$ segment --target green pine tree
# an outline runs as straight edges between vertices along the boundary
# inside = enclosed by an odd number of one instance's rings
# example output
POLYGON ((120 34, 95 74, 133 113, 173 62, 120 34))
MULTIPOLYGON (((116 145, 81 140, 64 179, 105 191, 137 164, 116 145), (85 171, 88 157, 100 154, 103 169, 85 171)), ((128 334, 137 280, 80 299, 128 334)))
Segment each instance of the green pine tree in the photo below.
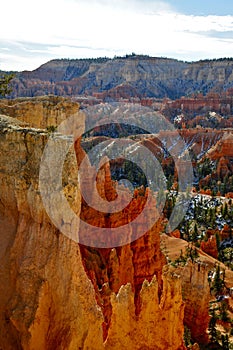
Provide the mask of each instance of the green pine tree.
POLYGON ((229 345, 229 338, 227 334, 224 336, 223 334, 221 338, 222 338, 222 349, 225 350, 230 350, 229 345))
POLYGON ((198 230, 197 223, 195 223, 193 232, 192 237, 192 241, 196 242, 198 239, 198 230))
POLYGON ((212 289, 214 290, 215 294, 219 294, 222 290, 224 285, 224 281, 221 277, 221 272, 219 263, 216 268, 215 275, 214 277, 212 289))
POLYGON ((210 311, 210 315, 211 317, 209 323, 208 329, 210 338, 210 340, 212 343, 216 343, 218 339, 217 338, 217 329, 216 327, 217 317, 216 313, 214 309, 211 309, 210 311))
POLYGON ((1 75, 0 76, 0 97, 4 97, 9 94, 12 90, 10 84, 15 75, 13 74, 3 74, 1 75))

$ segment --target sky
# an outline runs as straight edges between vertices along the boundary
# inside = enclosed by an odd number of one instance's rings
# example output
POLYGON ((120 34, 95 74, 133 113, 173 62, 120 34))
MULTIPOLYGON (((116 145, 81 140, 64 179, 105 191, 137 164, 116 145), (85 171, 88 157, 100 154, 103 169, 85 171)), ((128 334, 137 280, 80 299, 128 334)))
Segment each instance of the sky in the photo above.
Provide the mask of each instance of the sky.
POLYGON ((107 0, 5 0, 1 5, 0 38, 0 70, 9 70, 18 71, 35 69, 47 61, 57 58, 82 58, 122 56, 129 53, 144 54, 159 57, 167 57, 190 61, 209 58, 233 57, 233 0, 107 0))

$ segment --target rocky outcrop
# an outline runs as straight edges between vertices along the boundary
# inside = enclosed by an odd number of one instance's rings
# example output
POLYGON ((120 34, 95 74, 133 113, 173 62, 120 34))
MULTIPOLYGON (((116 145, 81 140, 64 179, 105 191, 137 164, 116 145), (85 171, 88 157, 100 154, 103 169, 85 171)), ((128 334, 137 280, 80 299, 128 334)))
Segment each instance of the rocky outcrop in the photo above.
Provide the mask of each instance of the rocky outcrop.
POLYGON ((68 99, 50 95, 52 96, 44 96, 37 98, 25 98, 10 100, 0 100, 0 114, 6 115, 17 119, 26 123, 35 128, 43 128, 41 129, 50 128, 54 128, 56 127, 69 116, 73 115, 77 112, 79 108, 79 104, 68 99))
POLYGON ((231 131, 227 132, 226 131, 224 135, 221 139, 213 148, 209 150, 208 155, 211 159, 216 160, 216 159, 219 160, 223 157, 233 158, 233 135, 231 131))
MULTIPOLYGON (((185 264, 179 263, 173 263, 175 273, 180 276, 182 288, 182 294, 185 305, 184 316, 184 323, 191 331, 192 340, 197 342, 200 344, 208 344, 208 336, 207 332, 209 320, 209 303, 211 299, 210 289, 208 279, 208 274, 216 262, 216 260, 210 257, 197 248, 199 255, 199 257, 195 260, 188 258, 185 264)), ((162 235, 162 246, 167 258, 174 262, 178 258, 186 252, 187 254, 188 242, 178 238, 162 235)))
MULTIPOLYGON (((169 108, 173 113, 176 111, 186 115, 190 115, 197 116, 196 122, 199 124, 198 119, 200 122, 200 115, 206 115, 206 120, 211 119, 219 118, 218 113, 221 115, 232 115, 233 109, 233 105, 232 92, 230 93, 224 92, 220 93, 209 93, 205 95, 199 93, 189 97, 183 97, 174 101, 164 100, 162 108, 163 110, 168 112, 169 108), (211 111, 216 113, 209 114, 211 111)), ((188 122, 188 126, 189 125, 193 124, 188 122)))
MULTIPOLYGON (((94 290, 84 271, 78 245, 61 234, 52 224, 45 212, 38 187, 38 175, 41 157, 48 135, 42 131, 29 128, 22 128, 16 120, 13 125, 12 118, 1 117, 0 129, 1 133, 0 211, 0 254, 1 258, 0 277, 0 346, 4 349, 75 349, 80 348, 103 349, 102 334, 102 313, 96 303, 94 290)), ((80 211, 80 199, 76 179, 67 169, 77 168, 74 154, 70 154, 64 166, 64 177, 66 184, 68 175, 71 184, 65 189, 70 204, 77 213, 80 211)))
MULTIPOLYGON (((216 170, 216 174, 218 178, 223 180, 226 177, 228 177, 233 174, 233 167, 232 163, 233 155, 233 135, 232 131, 228 131, 230 132, 225 132, 223 136, 214 146, 210 148, 206 156, 210 159, 216 162, 217 165, 216 170)), ((211 174, 212 178, 215 174, 211 174)))
POLYGON ((183 297, 185 304, 184 322, 191 331, 192 338, 199 343, 206 344, 208 341, 208 337, 207 332, 209 320, 209 312, 210 290, 208 282, 208 266, 202 263, 193 263, 190 261, 185 267, 178 269, 177 273, 181 275, 182 291, 183 297))
POLYGON ((129 284, 125 286, 121 287, 117 295, 113 295, 112 300, 112 320, 106 341, 107 348, 112 349, 154 349, 158 350, 169 349, 185 349, 180 341, 182 325, 183 311, 184 307, 181 296, 181 289, 179 278, 166 271, 163 276, 164 280, 163 287, 163 292, 159 301, 158 292, 159 288, 156 278, 153 278, 151 282, 144 281, 140 294, 141 307, 141 311, 139 315, 135 316, 134 294, 129 284), (176 330, 168 325, 176 325, 176 330), (124 314, 124 318, 122 320, 122 314, 124 314))
MULTIPOLYGON (((118 293, 122 285, 130 283, 132 292, 134 296, 135 311, 137 315, 141 313, 141 307, 140 292, 145 278, 149 283, 156 275, 158 287, 158 298, 161 294, 163 289, 162 270, 165 263, 165 259, 160 249, 160 233, 163 229, 164 223, 161 216, 150 230, 131 243, 111 249, 107 248, 103 249, 95 249, 81 246, 81 250, 86 271, 94 286, 97 294, 97 299, 105 317, 104 336, 107 337, 109 327, 112 321, 112 307, 110 299, 112 292, 118 293)), ((133 229, 131 223, 142 211, 147 199, 147 191, 142 189, 134 191, 134 197, 128 206, 120 212, 106 214, 97 211, 83 202, 81 213, 81 218, 93 226, 105 227, 105 226, 114 228, 118 227, 122 227, 123 229, 121 234, 130 236, 133 229)), ((98 191, 102 198, 110 200, 115 198, 116 192, 111 179, 109 163, 107 162, 97 178, 97 185, 98 191)), ((152 201, 148 210, 149 215, 142 217, 139 224, 143 233, 147 221, 152 221, 154 218, 155 202, 152 201)), ((110 246, 114 246, 114 242, 109 241, 110 246)), ((90 236, 95 233, 87 232, 90 236)), ((100 236, 99 240, 104 239, 100 236)))
POLYGON ((215 236, 211 236, 206 242, 204 241, 201 242, 200 248, 209 255, 215 258, 216 260, 218 257, 218 250, 216 241, 216 237, 215 236))
MULTIPOLYGON (((131 346, 136 349, 164 349, 177 350, 183 348, 183 312, 184 308, 181 291, 180 279, 166 269, 163 272, 164 258, 159 247, 159 234, 162 222, 158 221, 147 234, 131 244, 111 250, 98 250, 82 247, 62 234, 54 227, 43 206, 38 185, 38 180, 41 157, 49 135, 44 130, 31 128, 21 121, 8 117, 1 116, 0 123, 1 162, 0 181, 0 255, 1 259, 0 276, 0 347, 7 350, 24 349, 50 350, 63 349, 127 349, 131 346), (88 259, 96 255, 95 259, 88 259)), ((63 166, 63 191, 71 207, 78 216, 82 208, 82 215, 92 222, 94 217, 81 201, 79 186, 77 182, 77 159, 82 159, 83 154, 80 148, 78 152, 78 157, 70 150, 63 166)), ((112 226, 126 222, 140 211, 146 199, 141 193, 136 193, 132 205, 128 209, 128 217, 116 215, 108 219, 107 223, 112 226)), ((114 188, 109 175, 108 164, 99 175, 100 184, 99 190, 106 199, 114 188), (100 191, 108 187, 108 191, 100 191), (103 187, 100 183, 104 178, 103 187)), ((56 147, 62 147, 63 137, 58 135, 56 147)), ((50 174, 48 170, 48 184, 50 174)))

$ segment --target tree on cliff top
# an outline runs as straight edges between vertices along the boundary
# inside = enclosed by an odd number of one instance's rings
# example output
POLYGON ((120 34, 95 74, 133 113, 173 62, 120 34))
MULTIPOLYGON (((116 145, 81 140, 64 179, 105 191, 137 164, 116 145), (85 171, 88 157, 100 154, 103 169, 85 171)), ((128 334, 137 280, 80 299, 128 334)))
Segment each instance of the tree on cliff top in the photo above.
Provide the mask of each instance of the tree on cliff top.
POLYGON ((15 75, 12 73, 8 74, 0 74, 0 98, 4 97, 9 94, 12 90, 11 86, 10 85, 11 81, 14 77, 15 75))

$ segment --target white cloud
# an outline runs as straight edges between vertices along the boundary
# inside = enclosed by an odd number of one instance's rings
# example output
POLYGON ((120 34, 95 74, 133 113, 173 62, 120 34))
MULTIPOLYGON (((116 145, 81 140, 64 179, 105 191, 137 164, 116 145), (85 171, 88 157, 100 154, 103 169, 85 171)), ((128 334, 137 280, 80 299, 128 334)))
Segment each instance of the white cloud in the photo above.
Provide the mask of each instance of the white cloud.
POLYGON ((0 49, 0 69, 32 69, 52 58, 68 57, 72 58, 106 56, 111 56, 134 52, 148 54, 156 56, 168 56, 182 59, 191 60, 206 58, 231 56, 233 51, 233 38, 229 35, 233 29, 233 16, 189 16, 178 13, 165 2, 153 0, 88 0, 41 0, 37 3, 30 0, 9 0, 4 2, 0 25, 0 40, 4 49, 0 49), (3 13, 11 13, 10 23, 9 16, 4 16, 3 13), (4 51, 9 43, 10 52, 4 51), (229 32, 226 36, 216 34, 229 32), (210 35, 213 31, 216 35, 210 35))

